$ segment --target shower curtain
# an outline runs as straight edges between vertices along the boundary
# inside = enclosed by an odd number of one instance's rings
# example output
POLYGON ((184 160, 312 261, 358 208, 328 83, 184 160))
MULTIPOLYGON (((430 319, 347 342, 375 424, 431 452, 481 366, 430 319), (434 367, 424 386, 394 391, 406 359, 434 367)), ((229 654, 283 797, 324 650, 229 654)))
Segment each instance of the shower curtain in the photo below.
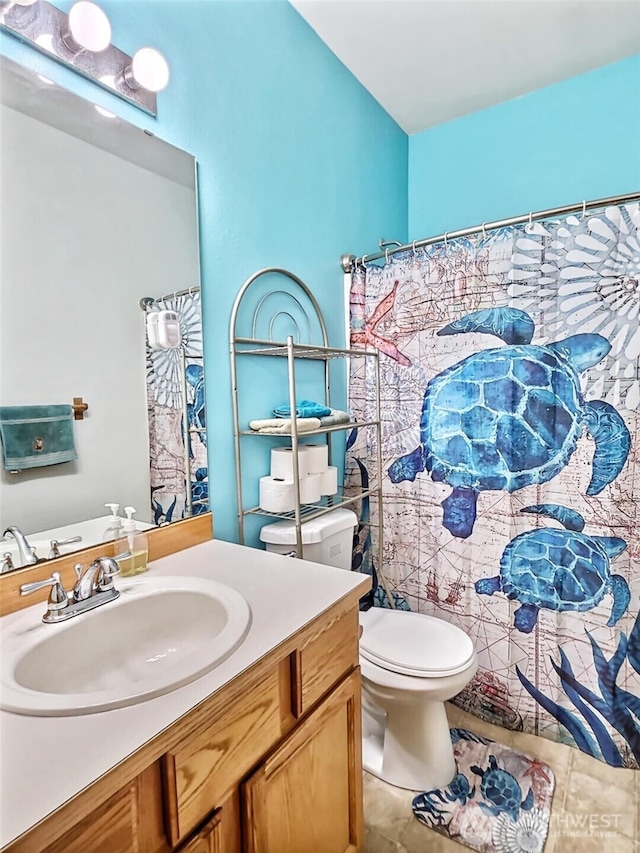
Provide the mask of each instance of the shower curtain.
MULTIPOLYGON (((615 766, 639 767, 640 755, 640 268, 640 208, 635 202, 577 215, 496 230, 392 256, 383 266, 358 266, 351 279, 351 346, 377 348, 380 354, 383 458, 383 567, 398 606, 436 616, 461 626, 473 640, 479 657, 479 672, 455 702, 488 721, 569 743, 615 766)), ((351 359, 350 392, 351 412, 364 422, 375 419, 375 378, 368 359, 351 359)), ((348 482, 353 486, 375 477, 375 429, 363 428, 350 437, 347 465, 348 482)), ((377 506, 364 506, 361 521, 375 541, 378 529, 377 506)), ((375 603, 389 605, 381 585, 375 603)))
POLYGON ((187 487, 191 490, 193 505, 192 516, 208 511, 208 480, 206 427, 205 423, 201 301, 199 290, 172 298, 154 301, 154 310, 171 310, 178 314, 183 348, 185 353, 188 424, 184 424, 182 393, 182 366, 179 349, 150 349, 147 341, 147 400, 150 446, 151 508, 155 525, 187 517, 187 487), (186 430, 189 430, 189 471, 186 470, 185 450, 186 430))

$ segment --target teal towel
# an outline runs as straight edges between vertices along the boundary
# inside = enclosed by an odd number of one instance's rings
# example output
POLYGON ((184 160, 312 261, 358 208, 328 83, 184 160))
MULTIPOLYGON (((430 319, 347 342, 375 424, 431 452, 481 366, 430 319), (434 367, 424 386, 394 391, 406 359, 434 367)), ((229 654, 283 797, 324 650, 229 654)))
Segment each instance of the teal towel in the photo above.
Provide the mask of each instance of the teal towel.
POLYGON ((68 405, 50 405, 46 406, 10 406, 0 407, 0 437, 2 444, 3 468, 12 471, 63 463, 75 460, 77 456, 74 442, 72 406, 68 405))
POLYGON ((330 414, 327 416, 320 417, 322 427, 337 425, 344 423, 348 423, 350 420, 350 416, 347 412, 340 410, 332 409, 330 414))
MULTIPOLYGON (((331 414, 331 409, 321 404, 311 401, 306 400, 296 401, 296 416, 299 418, 319 418, 331 414)), ((290 406, 286 405, 278 407, 273 410, 273 413, 276 417, 285 418, 290 418, 290 406)))

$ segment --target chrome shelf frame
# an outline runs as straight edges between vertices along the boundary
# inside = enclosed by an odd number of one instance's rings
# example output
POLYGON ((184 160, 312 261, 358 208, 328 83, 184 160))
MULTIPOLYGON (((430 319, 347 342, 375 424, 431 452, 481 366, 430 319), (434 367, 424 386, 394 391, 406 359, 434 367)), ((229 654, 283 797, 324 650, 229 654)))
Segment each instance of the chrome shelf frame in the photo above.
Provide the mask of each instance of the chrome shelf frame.
MULTIPOLYGON (((377 495, 378 488, 370 488, 348 496, 337 497, 336 495, 323 497, 320 503, 308 504, 300 504, 300 514, 303 522, 326 514, 338 508, 351 505, 369 496, 377 495)), ((244 515, 261 515, 282 520, 295 520, 295 510, 280 513, 267 511, 258 506, 250 509, 243 510, 244 515)))
MULTIPOLYGON (((298 437, 304 437, 324 434, 341 431, 347 431, 356 428, 361 428, 369 426, 376 426, 378 421, 350 421, 340 424, 326 426, 313 430, 306 430, 302 432, 298 432, 298 437)), ((240 435, 248 435, 275 438, 281 437, 287 439, 291 438, 292 432, 261 432, 249 429, 240 431, 240 435)))
POLYGON ((294 521, 296 534, 295 555, 303 558, 302 527, 303 522, 322 516, 340 507, 350 506, 368 497, 378 498, 378 523, 377 574, 385 590, 391 607, 396 606, 382 567, 383 543, 381 428, 380 369, 378 350, 358 350, 329 346, 327 329, 319 304, 306 284, 294 274, 282 268, 265 268, 258 271, 248 278, 238 292, 231 313, 229 337, 237 499, 238 542, 245 544, 244 520, 246 516, 254 515, 294 521), (290 411, 296 412, 296 362, 305 358, 324 362, 324 403, 331 408, 331 395, 329 363, 334 359, 366 358, 374 360, 376 379, 375 419, 370 421, 351 421, 302 432, 297 429, 297 419, 292 417, 290 433, 262 433, 240 427, 237 359, 246 356, 286 358, 290 411), (347 494, 340 490, 337 495, 325 497, 317 504, 302 504, 300 500, 300 481, 297 462, 300 439, 318 435, 326 435, 329 465, 331 461, 331 436, 336 433, 364 427, 376 429, 376 487, 347 494), (242 439, 249 437, 285 438, 291 446, 294 460, 293 470, 295 509, 285 513, 271 513, 259 507, 244 509, 242 470, 242 439), (311 319, 316 320, 322 342, 302 342, 289 335, 285 342, 256 337, 258 315, 264 308, 267 298, 278 293, 283 303, 290 299, 295 308, 294 313, 282 309, 269 315, 269 334, 273 330, 276 317, 286 316, 301 338, 300 327, 294 315, 299 314, 311 337, 311 319), (240 335, 238 328, 240 308, 252 286, 266 275, 283 278, 287 289, 269 291, 267 295, 257 299, 250 321, 253 337, 240 335), (304 307, 305 302, 312 308, 311 318, 304 307))

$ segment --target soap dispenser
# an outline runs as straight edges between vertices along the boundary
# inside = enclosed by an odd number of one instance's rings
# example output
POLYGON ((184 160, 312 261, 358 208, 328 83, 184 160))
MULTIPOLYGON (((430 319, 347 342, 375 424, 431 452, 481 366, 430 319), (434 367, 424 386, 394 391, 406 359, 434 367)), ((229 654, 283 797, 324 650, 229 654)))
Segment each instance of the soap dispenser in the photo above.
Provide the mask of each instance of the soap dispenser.
POLYGON ((123 536, 123 531, 122 520, 118 513, 119 507, 119 503, 106 503, 105 507, 109 509, 112 514, 108 526, 104 532, 102 537, 102 541, 111 541, 119 539, 123 536))
POLYGON ((118 560, 120 568, 120 575, 125 577, 141 573, 147 570, 148 548, 148 541, 146 535, 137 529, 133 516, 136 511, 134 507, 128 506, 123 509, 127 517, 123 522, 124 539, 121 540, 120 552, 127 551, 131 552, 131 557, 118 560))

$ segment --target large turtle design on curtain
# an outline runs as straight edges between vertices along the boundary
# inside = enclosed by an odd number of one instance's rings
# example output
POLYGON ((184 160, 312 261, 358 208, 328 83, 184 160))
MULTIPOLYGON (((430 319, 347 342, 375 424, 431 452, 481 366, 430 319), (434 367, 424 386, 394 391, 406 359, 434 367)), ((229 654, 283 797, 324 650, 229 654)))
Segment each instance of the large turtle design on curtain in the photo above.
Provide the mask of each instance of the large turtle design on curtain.
POLYGON ((567 465, 585 428, 596 443, 587 495, 597 495, 618 476, 628 457, 631 441, 629 431, 617 410, 604 400, 585 401, 580 389, 580 374, 601 361, 612 348, 606 338, 596 333, 577 334, 556 342, 533 345, 534 322, 526 312, 506 307, 475 311, 451 323, 438 332, 439 336, 467 333, 490 333, 502 339, 506 346, 482 350, 467 357, 436 375, 426 386, 420 424, 421 443, 412 452, 393 461, 388 471, 391 482, 413 481, 418 473, 427 470, 434 481, 452 485, 452 494, 443 501, 443 525, 456 537, 470 537, 476 518, 476 501, 481 491, 513 491, 550 481, 567 465))

